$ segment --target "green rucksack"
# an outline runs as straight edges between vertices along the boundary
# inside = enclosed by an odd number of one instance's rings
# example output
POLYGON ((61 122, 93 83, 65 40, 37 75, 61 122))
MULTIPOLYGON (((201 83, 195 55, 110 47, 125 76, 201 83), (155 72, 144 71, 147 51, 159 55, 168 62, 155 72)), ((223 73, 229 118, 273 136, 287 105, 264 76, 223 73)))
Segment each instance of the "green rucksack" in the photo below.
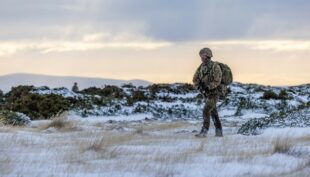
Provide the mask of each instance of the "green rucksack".
POLYGON ((232 72, 229 66, 225 64, 218 62, 215 63, 219 64, 220 68, 221 68, 222 74, 221 84, 226 85, 226 86, 232 83, 233 81, 233 77, 232 72))

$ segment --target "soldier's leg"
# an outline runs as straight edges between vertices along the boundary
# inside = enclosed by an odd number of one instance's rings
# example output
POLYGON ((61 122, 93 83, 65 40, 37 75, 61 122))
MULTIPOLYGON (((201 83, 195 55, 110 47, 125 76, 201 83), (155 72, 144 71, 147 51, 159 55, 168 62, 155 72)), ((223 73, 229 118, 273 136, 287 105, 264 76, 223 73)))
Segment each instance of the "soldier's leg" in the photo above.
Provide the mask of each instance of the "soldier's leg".
POLYGON ((214 123, 215 129, 216 127, 215 132, 215 136, 221 137, 223 136, 222 129, 221 121, 220 121, 218 113, 216 108, 214 109, 213 109, 211 113, 212 119, 214 123))
POLYGON ((216 107, 216 102, 217 100, 212 96, 208 96, 206 100, 205 107, 204 105, 203 112, 203 125, 200 133, 197 135, 195 136, 203 137, 201 136, 206 136, 207 133, 209 129, 210 123, 210 118, 212 110, 216 107))
POLYGON ((214 123, 215 128, 218 129, 222 130, 222 128, 221 121, 220 121, 217 109, 216 108, 212 110, 211 115, 212 119, 214 123))
POLYGON ((209 104, 211 103, 207 100, 203 109, 203 126, 201 126, 207 130, 209 129, 210 123, 210 118, 212 106, 212 104, 209 104))

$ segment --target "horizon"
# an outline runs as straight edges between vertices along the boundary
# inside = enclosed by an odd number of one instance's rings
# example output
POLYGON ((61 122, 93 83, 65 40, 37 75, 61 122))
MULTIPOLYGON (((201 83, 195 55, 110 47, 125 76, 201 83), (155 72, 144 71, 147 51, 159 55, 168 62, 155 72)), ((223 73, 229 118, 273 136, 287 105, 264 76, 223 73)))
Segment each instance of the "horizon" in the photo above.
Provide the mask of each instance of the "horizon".
MULTIPOLYGON (((192 84, 194 83, 188 82, 152 82, 147 80, 139 79, 129 79, 129 80, 114 78, 96 77, 81 76, 67 75, 50 75, 46 74, 28 73, 9 73, 11 74, 0 75, 0 78, 3 77, 14 75, 30 75, 52 77, 74 77, 84 79, 99 79, 115 81, 139 81, 148 82, 151 84, 192 84)), ((263 86, 280 87, 290 87, 297 86, 306 85, 310 84, 310 82, 293 85, 267 85, 256 83, 250 83, 235 81, 233 81, 233 83, 246 84, 244 85, 250 84, 254 84, 263 86)), ((77 83, 79 84, 78 81, 77 83)))
POLYGON ((265 0, 261 1, 233 0, 222 1, 212 0, 197 0, 186 2, 173 0, 168 2, 162 0, 150 2, 141 0, 122 1, 118 0, 111 1, 107 0, 102 1, 72 0, 65 1, 57 0, 47 0, 43 1, 31 0, 26 1, 12 0, 2 0, 0 4, 0 75, 6 75, 14 73, 28 73, 48 75, 99 78, 106 78, 120 80, 144 80, 154 83, 192 83, 193 74, 200 63, 200 59, 198 53, 201 48, 208 47, 213 51, 213 59, 227 64, 232 68, 235 82, 277 86, 290 86, 310 83, 310 58, 310 23, 306 17, 310 15, 310 1, 304 0, 297 0, 293 2, 288 0, 265 0))

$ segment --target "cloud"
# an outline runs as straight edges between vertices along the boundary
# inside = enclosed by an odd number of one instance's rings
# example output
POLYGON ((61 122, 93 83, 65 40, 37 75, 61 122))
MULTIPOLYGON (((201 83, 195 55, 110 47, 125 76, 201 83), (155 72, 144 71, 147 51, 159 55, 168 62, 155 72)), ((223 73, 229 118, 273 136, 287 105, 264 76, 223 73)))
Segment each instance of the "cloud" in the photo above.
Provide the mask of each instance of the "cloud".
POLYGON ((0 40, 26 40, 50 38, 56 38, 60 40, 76 40, 82 35, 93 33, 100 33, 105 30, 116 36, 126 32, 148 37, 156 41, 186 42, 195 41, 213 40, 252 39, 286 39, 290 40, 301 39, 310 39, 309 31, 310 29, 310 23, 307 17, 310 16, 310 1, 306 0, 263 0, 259 1, 239 0, 227 0, 223 1, 215 0, 201 0, 185 1, 173 0, 169 1, 163 0, 152 1, 138 0, 122 1, 124 0, 65 0, 46 0, 42 1, 36 0, 2 0, 0 3, 0 40))
POLYGON ((172 46, 174 43, 163 41, 155 41, 149 38, 142 36, 135 36, 131 34, 126 34, 115 36, 108 33, 95 33, 93 34, 88 34, 83 36, 78 40, 57 40, 53 39, 35 40, 10 41, 0 42, 0 56, 12 55, 22 51, 37 50, 41 53, 61 52, 74 51, 85 51, 102 49, 107 48, 128 48, 138 50, 150 50, 159 48, 164 47, 172 46))
POLYGON ((202 43, 205 45, 210 45, 216 48, 227 47, 245 47, 256 50, 268 50, 278 52, 284 52, 289 51, 287 52, 294 51, 309 51, 310 49, 310 40, 227 40, 225 41, 212 41, 202 43))
POLYGON ((44 54, 47 53, 58 52, 81 51, 86 51, 103 49, 110 48, 125 49, 123 48, 138 50, 150 50, 178 46, 190 45, 197 46, 209 46, 214 49, 237 48, 246 48, 253 51, 285 52, 310 51, 310 40, 224 40, 200 42, 179 43, 175 43, 164 41, 155 41, 149 38, 141 36, 133 36, 129 34, 121 35, 117 37, 108 33, 94 33, 83 36, 80 40, 57 40, 23 41, 18 41, 0 42, 0 56, 12 55, 24 51, 34 50, 44 54))

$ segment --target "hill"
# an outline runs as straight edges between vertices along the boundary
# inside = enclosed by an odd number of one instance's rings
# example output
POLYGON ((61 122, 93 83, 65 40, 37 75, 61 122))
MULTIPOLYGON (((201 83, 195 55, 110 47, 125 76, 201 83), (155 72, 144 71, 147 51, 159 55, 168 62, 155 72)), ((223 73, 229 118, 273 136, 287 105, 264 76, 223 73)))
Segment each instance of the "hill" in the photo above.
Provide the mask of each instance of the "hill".
POLYGON ((0 77, 0 89, 6 92, 10 90, 12 86, 25 85, 33 85, 38 87, 41 86, 47 86, 51 88, 64 87, 71 89, 71 86, 72 88, 74 82, 77 82, 80 89, 82 89, 90 87, 101 87, 105 85, 113 85, 120 86, 124 84, 132 83, 133 85, 140 86, 146 86, 152 83, 147 81, 141 80, 121 80, 102 78, 81 77, 69 76, 55 76, 35 74, 17 73, 16 74, 12 74, 1 76, 0 77))

